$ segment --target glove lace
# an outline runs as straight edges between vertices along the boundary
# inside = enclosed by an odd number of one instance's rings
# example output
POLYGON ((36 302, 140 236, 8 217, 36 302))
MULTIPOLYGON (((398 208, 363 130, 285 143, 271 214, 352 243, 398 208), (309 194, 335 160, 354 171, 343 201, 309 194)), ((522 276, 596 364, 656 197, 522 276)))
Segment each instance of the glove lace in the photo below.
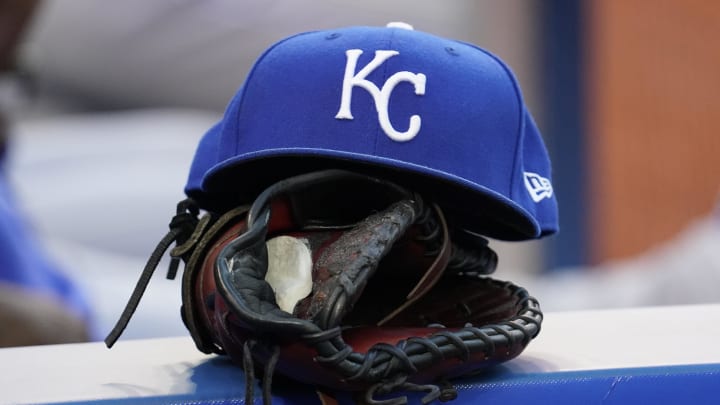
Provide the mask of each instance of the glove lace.
MULTIPOLYGON (((252 351, 257 344, 256 340, 249 340, 244 343, 242 355, 243 357, 243 368, 245 372, 245 403, 250 404, 254 403, 254 388, 255 378, 254 361, 252 351)), ((267 362, 263 373, 262 384, 262 399, 264 405, 271 405, 272 399, 271 390, 273 374, 280 356, 280 346, 272 346, 271 350, 272 354, 267 362)))
MULTIPOLYGON (((119 319, 112 330, 105 339, 105 343, 108 348, 112 347, 119 338, 126 328, 140 301, 149 283, 151 278, 165 253, 174 242, 179 245, 185 243, 196 227, 198 223, 197 215, 199 211, 193 200, 187 199, 180 202, 177 207, 177 212, 171 221, 169 226, 170 230, 160 241, 150 256, 130 297, 119 319)), ((174 277, 176 273, 179 259, 173 257, 168 272, 168 278, 174 277)))
POLYGON ((418 196, 416 196, 416 200, 420 205, 420 214, 416 221, 416 223, 420 230, 420 235, 416 236, 416 240, 425 242, 426 251, 422 254, 426 256, 434 256, 438 255, 442 247, 443 242, 442 240, 443 236, 442 229, 435 215, 433 215, 433 207, 429 204, 425 204, 424 200, 418 196))
MULTIPOLYGON (((447 271, 458 272, 473 272, 486 275, 492 274, 496 269, 498 260, 497 255, 488 245, 488 240, 479 235, 462 230, 455 235, 460 237, 450 239, 452 248, 447 266, 447 271)), ((433 215, 433 208, 431 204, 427 204, 417 195, 416 199, 420 204, 420 214, 416 222, 420 230, 420 234, 416 236, 416 240, 424 242, 426 250, 424 256, 435 256, 439 254, 443 244, 443 236, 442 227, 437 215, 433 215)))
POLYGON ((369 405, 403 405, 407 404, 407 396, 400 396, 383 400, 374 399, 375 395, 380 395, 390 393, 396 391, 418 392, 423 391, 429 393, 420 399, 422 404, 427 404, 441 397, 441 391, 439 387, 433 384, 423 385, 407 382, 407 376, 401 376, 393 380, 381 382, 370 387, 365 393, 364 401, 369 405))
POLYGON ((472 356, 483 355, 486 360, 492 358, 500 350, 506 350, 519 344, 525 344, 538 333, 543 316, 537 301, 524 290, 507 283, 495 282, 500 286, 510 289, 522 308, 514 318, 505 322, 477 327, 470 324, 457 331, 441 330, 427 337, 413 337, 400 342, 395 346, 383 343, 374 344, 365 354, 355 353, 343 342, 340 327, 317 333, 303 335, 303 340, 315 347, 320 354, 315 359, 319 362, 340 370, 347 376, 345 380, 379 381, 365 393, 367 402, 374 405, 396 405, 405 404, 406 399, 402 397, 385 400, 374 400, 373 396, 385 394, 396 390, 427 391, 426 400, 430 401, 435 399, 450 398, 457 394, 451 389, 437 385, 418 385, 407 382, 407 378, 421 370, 453 357, 464 362, 469 361, 472 356))

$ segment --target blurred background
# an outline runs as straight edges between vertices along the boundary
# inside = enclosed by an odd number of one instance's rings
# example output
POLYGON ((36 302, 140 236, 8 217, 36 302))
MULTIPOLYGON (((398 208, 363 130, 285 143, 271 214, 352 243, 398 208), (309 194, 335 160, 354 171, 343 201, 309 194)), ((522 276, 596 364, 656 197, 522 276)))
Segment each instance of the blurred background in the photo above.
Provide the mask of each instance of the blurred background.
MULTIPOLYGON (((220 116, 259 53, 275 42, 297 32, 351 25, 384 25, 391 21, 404 21, 423 31, 476 44, 498 55, 513 69, 548 147, 554 168, 554 186, 560 206, 560 233, 541 241, 514 243, 491 242, 501 257, 496 276, 523 284, 550 311, 646 305, 672 305, 720 301, 720 106, 716 100, 720 85, 720 4, 711 0, 452 1, 414 0, 343 2, 339 0, 303 1, 171 0, 110 2, 45 0, 41 1, 6 1, 0 26, 11 27, 23 15, 10 5, 33 4, 12 59, 0 76, 0 106, 8 126, 6 176, 20 214, 60 272, 74 282, 87 300, 92 339, 103 338, 118 317, 151 250, 164 234, 182 190, 197 141, 220 116)), ((124 338, 186 335, 179 316, 180 282, 165 281, 158 270, 124 338)), ((4 39, 13 38, 11 30, 0 29, 4 39)))

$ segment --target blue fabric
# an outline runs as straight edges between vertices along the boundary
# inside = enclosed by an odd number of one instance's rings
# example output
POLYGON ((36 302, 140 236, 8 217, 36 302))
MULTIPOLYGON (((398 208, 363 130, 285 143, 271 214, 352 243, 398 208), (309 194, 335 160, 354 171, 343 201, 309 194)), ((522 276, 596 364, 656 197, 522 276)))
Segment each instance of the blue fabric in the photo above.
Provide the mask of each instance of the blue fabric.
POLYGON ((499 371, 485 382, 479 379, 466 380, 466 384, 460 383, 460 400, 456 404, 486 403, 521 404, 525 403, 542 404, 660 404, 664 403, 717 404, 719 400, 717 388, 720 381, 720 364, 674 366, 600 370, 576 372, 534 373, 522 374, 499 371))
POLYGON ((551 183, 550 161, 540 133, 524 103, 518 84, 509 68, 497 57, 479 47, 417 31, 394 28, 352 27, 340 29, 299 34, 273 45, 259 58, 242 87, 231 101, 222 120, 205 134, 196 152, 185 190, 188 195, 210 206, 245 189, 265 188, 272 179, 304 171, 308 168, 347 167, 380 173, 394 179, 411 179, 420 192, 436 192, 448 210, 470 220, 473 230, 501 239, 518 240, 531 239, 554 233, 558 229, 557 206, 551 183), (412 116, 420 122, 414 136, 399 140, 387 129, 388 125, 397 132, 410 132, 412 116), (352 117, 340 117, 345 93, 349 95, 348 110, 352 117), (384 126, 382 101, 386 95, 389 124, 384 126), (348 50, 361 50, 353 69, 348 50), (377 51, 394 51, 398 54, 380 60, 377 51), (405 78, 392 85, 394 79, 403 74, 405 78), (373 85, 378 93, 387 90, 387 94, 373 95, 373 85), (417 76, 423 74, 423 85, 417 76))
POLYGON ((66 304, 69 310, 90 323, 90 311, 85 297, 74 282, 49 258, 24 217, 22 211, 16 202, 5 177, 2 167, 0 167, 0 282, 8 283, 32 292, 47 294, 59 299, 66 304))
MULTIPOLYGON (((717 388, 720 383, 720 364, 701 364, 676 366, 545 373, 522 373, 512 372, 501 366, 486 374, 453 382, 458 389, 458 397, 447 404, 453 405, 476 404, 546 404, 550 405, 559 404, 718 404, 720 400, 717 388)), ((195 373, 191 378, 196 385, 196 393, 181 395, 71 402, 65 404, 167 404, 244 404, 243 395, 244 384, 242 371, 222 361, 210 361, 198 367, 202 370, 195 373)), ((297 385, 282 385, 276 383, 273 387, 272 404, 320 405, 313 388, 297 385)), ((410 404, 419 404, 422 394, 406 393, 410 404)), ((349 395, 339 395, 340 405, 349 405, 354 403, 349 395)), ((255 386, 255 404, 262 404, 259 387, 255 386)))

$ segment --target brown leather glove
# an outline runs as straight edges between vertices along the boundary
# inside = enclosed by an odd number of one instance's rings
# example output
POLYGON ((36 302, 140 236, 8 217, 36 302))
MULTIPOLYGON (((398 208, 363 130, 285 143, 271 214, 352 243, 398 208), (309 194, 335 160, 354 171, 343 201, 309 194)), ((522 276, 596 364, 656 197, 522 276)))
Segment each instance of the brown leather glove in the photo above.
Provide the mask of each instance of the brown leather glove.
MULTIPOLYGON (((538 303, 522 288, 486 277, 495 269, 497 258, 485 239, 446 222, 442 210, 411 191, 384 180, 344 171, 330 170, 301 175, 281 181, 262 192, 251 206, 239 207, 218 216, 209 214, 199 221, 190 201, 182 203, 174 220, 171 235, 153 256, 157 257, 175 239, 181 240, 171 255, 186 262, 182 288, 184 321, 200 351, 228 355, 246 370, 246 392, 248 404, 253 399, 252 381, 256 373, 263 374, 264 398, 270 399, 270 382, 275 371, 293 379, 325 389, 357 391, 366 403, 402 404, 404 396, 378 401, 377 396, 399 391, 426 391, 424 402, 452 397, 452 391, 439 389, 447 379, 471 373, 516 357, 539 332, 542 316, 538 303)), ((111 347, 122 331, 155 264, 149 263, 124 316, 105 342, 111 347)))

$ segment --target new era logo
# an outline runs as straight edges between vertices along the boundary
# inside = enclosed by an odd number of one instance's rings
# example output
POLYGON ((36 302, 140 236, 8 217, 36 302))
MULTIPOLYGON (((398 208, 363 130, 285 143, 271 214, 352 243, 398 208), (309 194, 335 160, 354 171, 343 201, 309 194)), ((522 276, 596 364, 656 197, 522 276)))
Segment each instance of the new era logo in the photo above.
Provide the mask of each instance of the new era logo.
POLYGON ((553 194, 553 190, 552 185, 549 179, 539 175, 540 174, 529 172, 524 172, 524 183, 533 201, 537 203, 546 198, 551 198, 553 194))

